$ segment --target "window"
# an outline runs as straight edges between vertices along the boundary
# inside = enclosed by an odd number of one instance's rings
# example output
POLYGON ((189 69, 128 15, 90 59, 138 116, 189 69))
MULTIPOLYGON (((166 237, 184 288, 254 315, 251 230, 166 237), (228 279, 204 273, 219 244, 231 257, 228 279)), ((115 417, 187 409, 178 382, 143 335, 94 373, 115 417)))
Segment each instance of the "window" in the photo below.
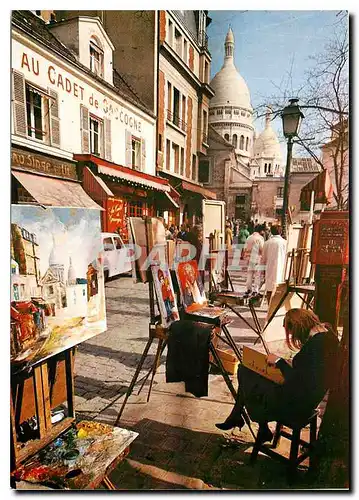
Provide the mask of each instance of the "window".
POLYGON ((170 140, 167 139, 166 142, 166 169, 169 170, 170 170, 170 149, 171 143, 170 145, 170 140))
MULTIPOLYGON (((48 290, 49 294, 52 295, 53 295, 54 291, 54 289, 52 285, 49 285, 48 290)), ((21 285, 21 287, 24 287, 24 285, 21 285)))
POLYGON ((174 157, 174 171, 175 173, 179 173, 179 146, 173 143, 172 146, 174 157))
POLYGON ((239 147, 242 151, 244 148, 244 137, 242 134, 240 137, 240 143, 239 147))
POLYGON ((133 136, 132 137, 132 145, 131 149, 132 159, 132 168, 138 170, 142 169, 141 168, 141 140, 133 136))
POLYGON ((234 109, 233 113, 236 115, 239 115, 240 113, 239 109, 234 109))
POLYGON ((208 136, 207 138, 208 130, 208 116, 207 112, 203 110, 203 131, 202 142, 206 144, 208 143, 208 136))
POLYGON ((170 82, 168 80, 167 85, 167 109, 171 111, 172 105, 172 86, 170 82))
POLYGON ((245 205, 246 197, 245 195, 236 195, 236 205, 245 205))
POLYGON ((241 116, 245 116, 246 114, 246 113, 242 111, 241 114, 241 116))
POLYGON ((203 160, 199 162, 198 177, 198 181, 202 183, 209 183, 210 181, 210 164, 209 160, 203 160))
POLYGON ((143 202, 139 201, 134 201, 136 202, 130 202, 128 205, 128 216, 131 217, 141 217, 144 215, 145 207, 143 202))
POLYGON ((186 98, 183 94, 182 97, 182 126, 186 121, 186 98))
POLYGON ((205 61, 204 72, 204 83, 209 83, 209 65, 207 61, 205 61))
POLYGON ((168 23, 168 42, 172 47, 173 43, 173 24, 170 19, 168 23))
POLYGON ((184 175, 184 148, 181 147, 181 151, 180 168, 180 173, 183 177, 184 175))
POLYGON ((265 163, 264 166, 264 173, 267 173, 267 163, 265 163))
POLYGON ((246 141, 246 143, 245 150, 248 151, 249 143, 249 139, 247 136, 246 141))
POLYGON ((110 251, 114 250, 114 245, 111 237, 108 237, 103 239, 104 250, 106 251, 110 251))
POLYGON ((114 238, 115 248, 117 249, 121 249, 123 246, 121 239, 118 237, 114 237, 113 240, 114 238))
POLYGON ((159 134, 158 139, 158 147, 159 151, 162 151, 162 134, 159 134))
POLYGON ((210 117, 211 116, 215 115, 215 111, 214 110, 210 110, 209 113, 210 117))
POLYGON ((238 140, 237 141, 237 136, 235 133, 232 138, 232 145, 235 147, 233 148, 237 148, 238 140))
POLYGON ((192 180, 196 181, 197 179, 197 166, 196 155, 193 154, 192 157, 192 180))
POLYGON ((231 108, 225 108, 225 114, 231 114, 231 108))
POLYGON ((188 51, 188 44, 187 40, 184 40, 183 58, 183 59, 185 63, 187 63, 188 57, 187 55, 188 51))
POLYGON ((26 104, 27 126, 27 134, 29 137, 38 139, 42 141, 49 142, 49 98, 45 96, 45 94, 26 83, 25 87, 26 93, 26 104))
POLYGON ((182 57, 182 36, 180 32, 175 28, 175 50, 180 57, 182 57))
POLYGON ((271 173, 271 163, 268 163, 267 173, 269 173, 267 174, 271 173))
POLYGON ((90 42, 90 70, 96 74, 97 75, 103 77, 103 50, 100 48, 98 43, 93 39, 91 39, 90 42))
POLYGON ((223 111, 222 109, 218 109, 217 111, 217 115, 222 115, 223 111))
POLYGON ((97 118, 90 116, 90 153, 101 157, 102 148, 103 136, 103 126, 102 121, 97 118))
POLYGON ((277 197, 279 198, 283 198, 284 188, 285 187, 280 186, 282 187, 277 187, 277 197))
POLYGON ((225 140, 229 141, 229 134, 224 134, 224 136, 225 140))
POLYGON ((180 112, 179 114, 180 108, 180 94, 179 90, 174 87, 173 88, 173 123, 178 126, 179 126, 180 112))

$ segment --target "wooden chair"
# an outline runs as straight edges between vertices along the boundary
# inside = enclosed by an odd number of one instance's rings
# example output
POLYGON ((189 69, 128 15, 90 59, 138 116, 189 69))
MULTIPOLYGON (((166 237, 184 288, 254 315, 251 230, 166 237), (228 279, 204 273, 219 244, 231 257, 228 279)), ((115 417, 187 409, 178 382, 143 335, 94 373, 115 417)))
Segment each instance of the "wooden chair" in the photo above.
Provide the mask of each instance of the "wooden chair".
POLYGON ((309 457, 309 468, 311 465, 311 452, 315 445, 317 438, 317 423, 318 413, 316 410, 311 417, 305 423, 285 423, 277 422, 272 444, 261 443, 259 430, 257 435, 250 459, 251 463, 255 462, 259 452, 261 452, 270 457, 281 461, 288 465, 288 481, 292 482, 295 478, 297 470, 297 466, 309 457), (273 450, 278 446, 282 436, 291 441, 290 453, 289 457, 286 457, 273 450), (301 435, 302 430, 309 425, 310 429, 310 438, 309 442, 302 440, 301 435), (299 448, 300 445, 304 446, 306 449, 303 453, 298 456, 299 448), (283 429, 284 424, 289 430, 293 431, 291 433, 283 429))

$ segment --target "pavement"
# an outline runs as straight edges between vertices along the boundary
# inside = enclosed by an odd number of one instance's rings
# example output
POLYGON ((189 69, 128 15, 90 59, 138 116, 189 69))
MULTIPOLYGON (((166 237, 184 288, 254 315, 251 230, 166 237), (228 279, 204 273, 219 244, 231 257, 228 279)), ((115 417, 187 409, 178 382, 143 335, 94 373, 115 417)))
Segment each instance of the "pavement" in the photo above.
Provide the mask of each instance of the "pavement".
MULTIPOLYGON (((110 478, 119 490, 247 490, 294 489, 287 483, 284 465, 260 454, 254 466, 248 463, 253 444, 253 438, 247 426, 225 433, 215 427, 215 422, 222 422, 232 410, 233 399, 221 375, 209 373, 209 397, 197 398, 185 392, 183 383, 166 384, 165 379, 165 351, 154 379, 150 401, 146 402, 148 387, 148 381, 139 395, 135 391, 128 401, 119 423, 120 427, 139 431, 139 436, 132 445, 128 457, 111 473, 110 478)), ((75 359, 75 406, 77 419, 94 419, 103 423, 114 424, 126 392, 148 339, 149 307, 148 284, 134 284, 131 277, 122 277, 106 282, 107 331, 79 345, 75 359)), ((257 335, 232 313, 233 321, 229 328, 233 338, 238 345, 252 344, 257 335)), ((139 378, 145 375, 152 365, 157 345, 154 341, 139 378)), ((232 276, 236 291, 244 291, 245 276, 239 271, 232 276)), ((295 487, 306 488, 305 466, 300 473, 295 487)), ((240 313, 251 321, 251 315, 248 308, 242 307, 240 313)), ((287 439, 281 439, 282 452, 288 452, 287 439)), ((266 312, 265 308, 258 313, 260 321, 264 322, 266 312)), ((233 384, 237 385, 236 376, 232 376, 233 384)), ((256 432, 256 423, 252 428, 256 432)))

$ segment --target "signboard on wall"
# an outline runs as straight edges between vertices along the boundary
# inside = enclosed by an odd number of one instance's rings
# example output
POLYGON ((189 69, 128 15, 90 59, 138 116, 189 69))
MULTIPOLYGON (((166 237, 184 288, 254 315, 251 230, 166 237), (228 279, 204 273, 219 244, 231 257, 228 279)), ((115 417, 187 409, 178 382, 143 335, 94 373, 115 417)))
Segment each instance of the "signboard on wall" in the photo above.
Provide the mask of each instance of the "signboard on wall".
POLYGON ((78 180, 75 164, 67 161, 49 157, 49 156, 38 153, 34 154, 35 153, 12 147, 11 150, 11 166, 26 169, 26 171, 31 171, 43 174, 74 180, 78 180))
POLYGON ((349 225, 348 212, 328 212, 322 213, 320 220, 316 221, 314 225, 313 244, 312 243, 311 259, 312 263, 324 265, 349 265, 349 225))

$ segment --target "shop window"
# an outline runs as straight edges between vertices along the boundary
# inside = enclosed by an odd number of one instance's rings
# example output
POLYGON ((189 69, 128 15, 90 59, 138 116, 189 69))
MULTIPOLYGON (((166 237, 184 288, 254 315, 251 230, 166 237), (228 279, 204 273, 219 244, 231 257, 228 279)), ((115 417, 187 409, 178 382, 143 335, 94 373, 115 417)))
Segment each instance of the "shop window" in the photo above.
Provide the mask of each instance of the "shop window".
POLYGON ((104 250, 107 251, 113 251, 114 249, 114 245, 111 237, 108 237, 103 239, 104 250))
POLYGON ((94 116, 90 115, 90 153, 98 156, 102 156, 103 131, 103 124, 101 120, 94 116))
POLYGON ((199 162, 198 175, 198 181, 202 183, 209 183, 210 181, 210 164, 209 160, 202 160, 199 162))
POLYGON ((279 198, 283 198, 284 191, 284 187, 280 186, 281 187, 277 187, 277 197, 279 198))
POLYGON ((34 138, 45 142, 49 142, 49 99, 45 94, 26 83, 25 87, 26 95, 26 106, 27 128, 27 133, 28 137, 34 138))
POLYGON ((138 170, 142 169, 141 168, 141 140, 133 136, 132 137, 131 150, 132 168, 138 170))
POLYGON ((242 150, 244 150, 244 137, 242 134, 240 137, 240 144, 239 148, 242 150))
POLYGON ((103 67, 104 55, 103 51, 99 45, 99 43, 96 39, 92 38, 90 41, 89 52, 90 50, 90 70, 96 74, 97 75, 103 77, 103 67))
POLYGON ((142 217, 144 214, 144 206, 143 202, 139 201, 134 201, 136 202, 130 202, 128 205, 128 216, 131 217, 142 217))
POLYGON ((234 148, 237 148, 238 140, 237 136, 235 133, 232 138, 232 144, 234 148))

